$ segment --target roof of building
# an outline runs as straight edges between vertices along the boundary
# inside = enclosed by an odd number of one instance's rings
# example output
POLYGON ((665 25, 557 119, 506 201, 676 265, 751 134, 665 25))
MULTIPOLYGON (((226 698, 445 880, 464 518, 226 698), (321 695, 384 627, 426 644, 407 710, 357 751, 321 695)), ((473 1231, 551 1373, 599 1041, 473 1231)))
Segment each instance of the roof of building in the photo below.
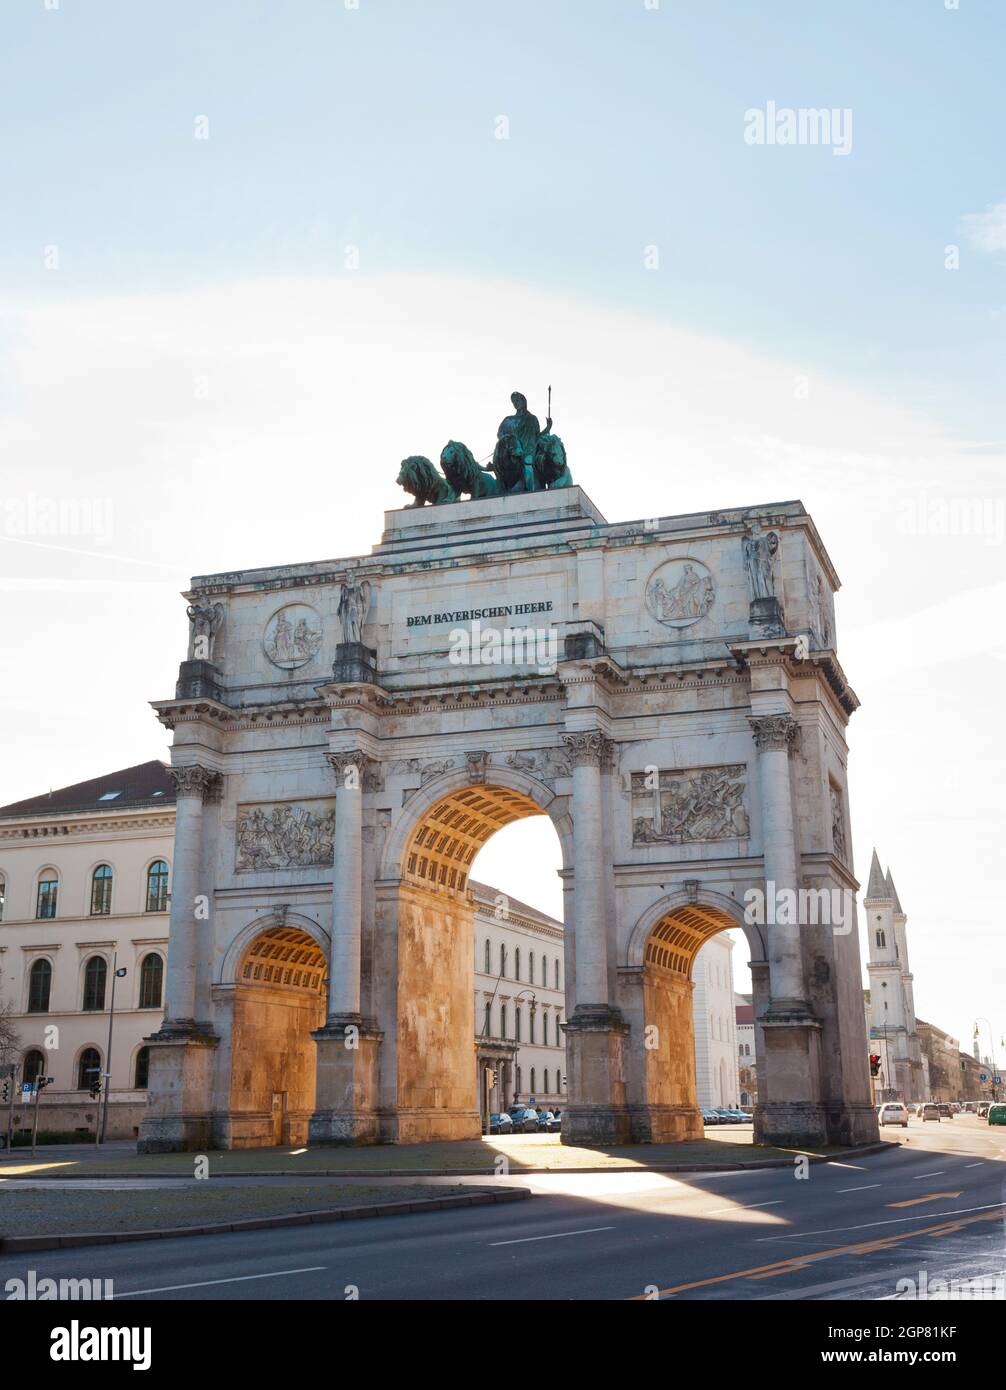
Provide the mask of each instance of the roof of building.
POLYGON ((0 819, 40 815, 76 814, 175 802, 175 790, 164 763, 157 759, 27 799, 0 807, 0 819))
POLYGON ((737 1025, 746 1025, 754 1023, 754 1007, 750 1004, 741 1004, 735 1006, 735 1020, 737 1025))
POLYGON ((537 920, 562 930, 563 922, 520 900, 498 888, 470 879, 468 884, 476 898, 483 901, 493 902, 500 897, 506 898, 508 905, 508 911, 537 920))
POLYGON ((899 899, 897 890, 889 867, 888 869, 885 881, 887 886, 889 895, 893 901, 896 914, 903 916, 905 915, 899 899))

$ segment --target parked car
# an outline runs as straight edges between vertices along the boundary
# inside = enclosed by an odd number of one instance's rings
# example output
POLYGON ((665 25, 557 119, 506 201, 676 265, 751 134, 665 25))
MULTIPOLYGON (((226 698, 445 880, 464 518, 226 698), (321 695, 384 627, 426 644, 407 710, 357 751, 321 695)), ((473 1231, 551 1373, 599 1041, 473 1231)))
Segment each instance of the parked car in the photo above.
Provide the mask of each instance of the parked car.
POLYGON ((738 1123, 753 1123, 753 1115, 738 1108, 731 1108, 731 1113, 735 1116, 738 1123))
POLYGON ((552 1111, 539 1110, 537 1113, 537 1126, 538 1132, 551 1132, 551 1128, 553 1120, 552 1111))
POLYGON ((919 1108, 919 1116, 925 1121, 934 1120, 939 1123, 941 1118, 939 1106, 934 1103, 923 1103, 919 1108))
POLYGON ((987 1123, 990 1125, 1006 1125, 1006 1104, 996 1103, 989 1106, 987 1114, 987 1123))
POLYGON ((909 1113, 907 1107, 902 1102, 886 1102, 879 1107, 879 1121, 881 1125, 893 1124, 907 1127, 909 1119, 909 1113))
POLYGON ((723 1123, 721 1116, 714 1110, 702 1107, 701 1112, 704 1125, 718 1125, 723 1123))
POLYGON ((721 1118, 721 1123, 732 1124, 742 1123, 742 1120, 738 1114, 732 1110, 726 1107, 716 1107, 716 1112, 721 1118))
POLYGON ((513 1133, 513 1122, 511 1116, 507 1113, 491 1113, 489 1119, 489 1131, 491 1135, 508 1135, 513 1133))
POLYGON ((535 1133, 538 1129, 538 1116, 536 1111, 532 1108, 520 1106, 513 1106, 509 1111, 513 1126, 513 1133, 535 1133))

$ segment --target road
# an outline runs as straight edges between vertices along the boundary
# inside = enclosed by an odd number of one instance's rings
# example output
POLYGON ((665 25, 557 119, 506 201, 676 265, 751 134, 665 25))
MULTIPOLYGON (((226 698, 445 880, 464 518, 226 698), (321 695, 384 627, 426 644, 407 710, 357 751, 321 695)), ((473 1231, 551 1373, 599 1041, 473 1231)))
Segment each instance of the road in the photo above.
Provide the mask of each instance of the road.
POLYGON ((657 1296, 670 1299, 879 1299, 903 1297, 898 1280, 998 1278, 1006 1274, 1003 1212, 1006 1133, 970 1116, 937 1126, 914 1121, 898 1151, 808 1166, 804 1178, 787 1169, 674 1175, 561 1173, 512 1176, 501 1181, 528 1186, 535 1195, 528 1203, 325 1225, 0 1256, 0 1282, 34 1268, 38 1276, 112 1278, 117 1300, 379 1299, 510 1300, 626 1299, 657 1296))

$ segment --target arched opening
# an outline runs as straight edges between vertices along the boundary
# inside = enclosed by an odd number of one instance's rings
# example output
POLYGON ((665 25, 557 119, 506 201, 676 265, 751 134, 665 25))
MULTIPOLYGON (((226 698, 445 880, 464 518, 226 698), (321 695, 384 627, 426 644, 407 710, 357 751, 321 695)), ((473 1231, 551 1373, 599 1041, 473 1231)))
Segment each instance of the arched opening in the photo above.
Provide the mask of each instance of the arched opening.
POLYGON ((649 1138, 658 1143, 703 1137, 700 1107, 737 1106, 740 1092, 736 1034, 736 995, 740 995, 731 958, 733 941, 724 935, 739 925, 727 910, 699 902, 675 907, 658 920, 647 938, 643 955, 644 1092, 649 1118, 649 1138))
POLYGON ((306 1143, 308 1122, 315 1103, 315 1047, 310 1033, 324 1023, 327 963, 322 949, 310 935, 297 927, 276 925, 260 932, 246 947, 236 969, 231 1042, 230 1141, 232 1148, 306 1143))
MULTIPOLYGON (((523 900, 525 857, 506 856, 504 873, 475 868, 475 859, 499 830, 534 817, 536 854, 548 862, 553 876, 562 863, 561 845, 546 807, 516 786, 474 783, 446 792, 417 818, 402 848, 402 879, 398 890, 396 1095, 398 1141, 413 1142, 429 1138, 470 1138, 486 1127, 489 1114, 529 1097, 521 1082, 531 1075, 543 1029, 542 986, 531 986, 529 961, 544 939, 527 926, 536 911, 523 900)), ((555 922, 548 958, 562 954, 561 923, 555 922)), ((566 1016, 553 1000, 554 1017, 566 1016)), ((541 788, 545 805, 551 797, 541 788)))

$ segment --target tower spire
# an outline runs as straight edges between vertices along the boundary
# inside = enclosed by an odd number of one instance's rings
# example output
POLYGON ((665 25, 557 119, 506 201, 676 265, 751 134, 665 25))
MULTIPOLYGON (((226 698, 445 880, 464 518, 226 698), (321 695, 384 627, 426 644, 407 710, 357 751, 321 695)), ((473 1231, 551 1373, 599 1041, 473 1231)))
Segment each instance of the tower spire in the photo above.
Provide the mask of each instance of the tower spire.
POLYGON ((876 848, 874 848, 872 859, 866 898, 872 900, 885 901, 890 900, 890 893, 880 863, 876 848))

